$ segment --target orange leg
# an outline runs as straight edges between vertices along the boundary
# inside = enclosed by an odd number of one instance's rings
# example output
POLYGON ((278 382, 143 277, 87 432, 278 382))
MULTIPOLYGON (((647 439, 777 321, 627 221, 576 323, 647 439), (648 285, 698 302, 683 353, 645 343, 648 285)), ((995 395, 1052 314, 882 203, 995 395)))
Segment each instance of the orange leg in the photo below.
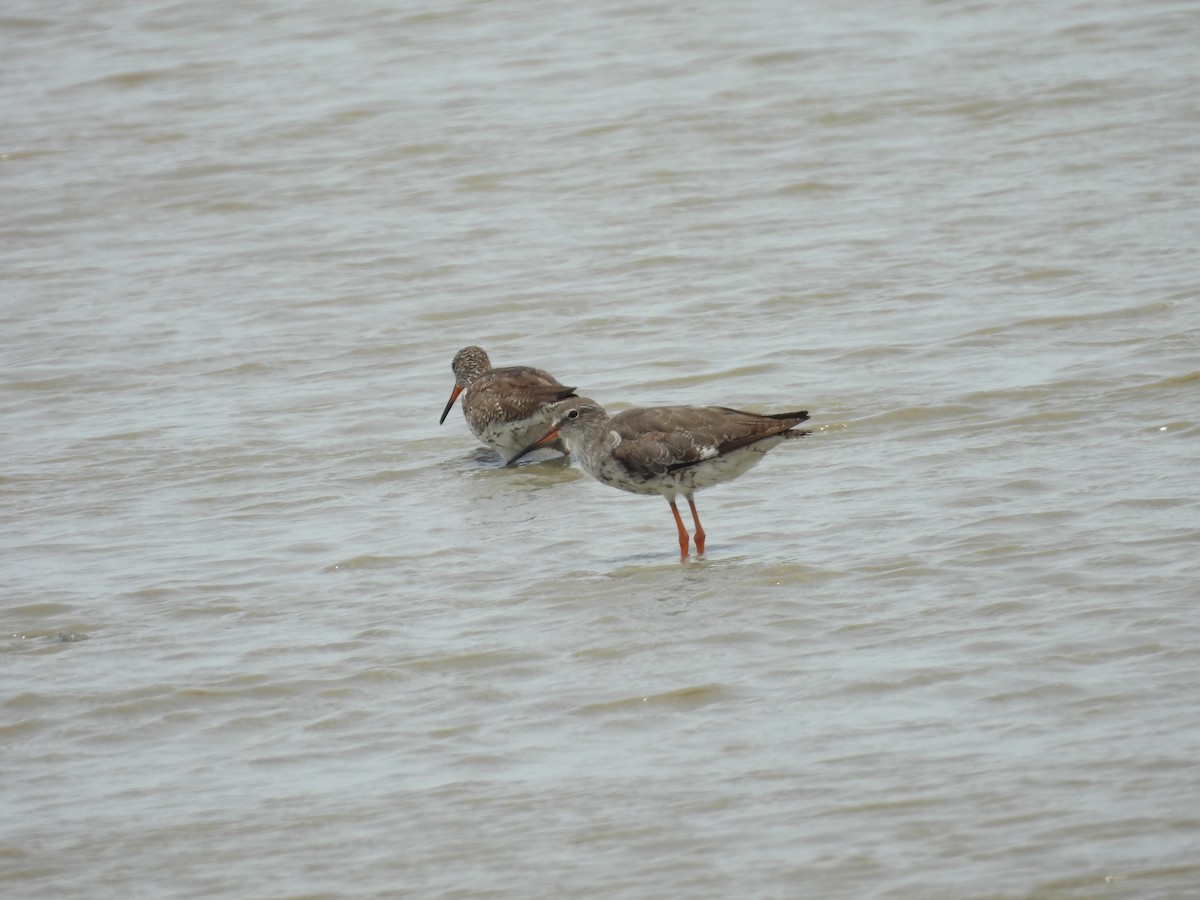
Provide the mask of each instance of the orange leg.
POLYGON ((681 551, 681 562, 687 559, 689 546, 689 538, 675 501, 672 498, 669 502, 677 527, 679 543, 681 551))
POLYGON ((688 501, 695 528, 694 538, 698 555, 704 554, 706 534, 700 522, 693 497, 689 495, 688 501))

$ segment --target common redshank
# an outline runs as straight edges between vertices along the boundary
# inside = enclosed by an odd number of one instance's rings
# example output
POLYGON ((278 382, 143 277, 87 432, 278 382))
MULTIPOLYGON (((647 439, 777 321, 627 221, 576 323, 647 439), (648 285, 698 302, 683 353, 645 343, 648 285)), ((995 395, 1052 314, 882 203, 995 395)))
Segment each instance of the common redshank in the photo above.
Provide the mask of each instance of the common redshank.
POLYGON ((668 500, 677 528, 682 562, 688 557, 689 538, 675 501, 680 493, 687 499, 695 526, 696 554, 704 554, 706 534, 700 522, 693 496, 695 490, 734 479, 759 462, 768 450, 787 439, 802 437, 810 432, 791 430, 809 418, 807 410, 763 415, 721 407, 678 406, 630 409, 609 417, 601 406, 588 398, 571 398, 557 404, 550 429, 513 458, 562 438, 585 471, 605 484, 636 494, 661 494, 668 500))
MULTIPOLYGON (((509 461, 532 441, 544 433, 553 421, 552 403, 574 396, 575 388, 562 385, 550 374, 538 368, 523 366, 492 368, 487 352, 477 346, 468 346, 456 353, 451 366, 455 376, 455 386, 439 421, 443 423, 455 401, 462 393, 462 408, 469 428, 480 441, 498 451, 509 461)), ((564 443, 547 441, 565 454, 567 450, 564 443)))

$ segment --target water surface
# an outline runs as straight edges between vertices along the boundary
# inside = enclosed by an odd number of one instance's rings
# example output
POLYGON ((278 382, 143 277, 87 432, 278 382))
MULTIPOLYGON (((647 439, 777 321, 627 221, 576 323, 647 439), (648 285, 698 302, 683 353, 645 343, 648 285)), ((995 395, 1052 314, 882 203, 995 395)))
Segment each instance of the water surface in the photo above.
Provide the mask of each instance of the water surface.
POLYGON ((1200 355, 1197 152, 1200 12, 1182 2, 970 5, 901 2, 853 9, 765 0, 736 4, 174 4, 80 0, 57 9, 22 2, 5 9, 0 292, 4 596, 0 886, 11 897, 1187 897, 1200 887, 1197 565, 1200 355), (457 412, 439 427, 455 350, 483 343, 498 364, 536 363, 613 409, 672 402, 812 411, 813 436, 780 447, 741 480, 700 494, 709 552, 681 566, 667 504, 610 490, 552 458, 510 469, 474 442, 457 412))

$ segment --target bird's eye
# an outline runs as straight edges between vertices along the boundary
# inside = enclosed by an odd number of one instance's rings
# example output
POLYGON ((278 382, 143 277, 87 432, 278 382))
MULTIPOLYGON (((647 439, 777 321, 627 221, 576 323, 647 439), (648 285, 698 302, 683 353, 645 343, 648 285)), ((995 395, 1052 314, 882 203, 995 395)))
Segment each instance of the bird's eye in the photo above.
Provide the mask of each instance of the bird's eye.
POLYGON ((567 415, 568 418, 573 419, 578 418, 579 414, 579 409, 571 409, 567 415))

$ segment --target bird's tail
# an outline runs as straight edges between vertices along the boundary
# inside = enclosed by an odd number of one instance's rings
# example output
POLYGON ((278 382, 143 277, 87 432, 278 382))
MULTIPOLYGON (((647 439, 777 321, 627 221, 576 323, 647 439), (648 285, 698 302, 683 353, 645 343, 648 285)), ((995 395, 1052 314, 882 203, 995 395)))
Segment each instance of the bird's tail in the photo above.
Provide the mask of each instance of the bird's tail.
POLYGON ((782 433, 785 439, 801 438, 812 433, 810 430, 794 430, 794 427, 810 418, 807 410, 793 412, 774 414, 767 416, 770 418, 786 422, 792 422, 790 428, 782 433))

